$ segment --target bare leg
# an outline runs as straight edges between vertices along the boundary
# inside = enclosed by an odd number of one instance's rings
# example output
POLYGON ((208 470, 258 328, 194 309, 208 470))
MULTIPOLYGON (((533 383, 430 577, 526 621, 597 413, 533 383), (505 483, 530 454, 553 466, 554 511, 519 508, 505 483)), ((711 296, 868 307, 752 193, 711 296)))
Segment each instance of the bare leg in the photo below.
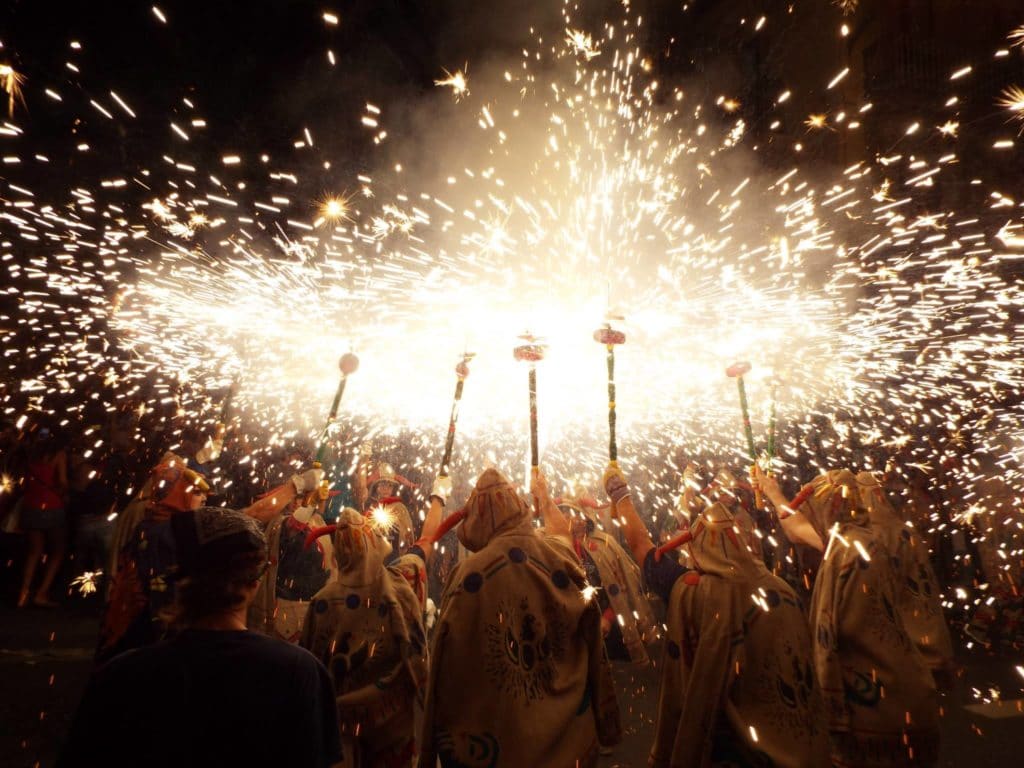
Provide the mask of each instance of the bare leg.
POLYGON ((51 604, 49 594, 54 580, 65 556, 67 535, 64 528, 56 528, 49 532, 50 544, 50 551, 47 557, 46 567, 41 585, 34 598, 34 603, 42 605, 51 604))
POLYGON ((27 603, 36 569, 43 554, 45 541, 45 536, 42 531, 30 530, 28 534, 29 545, 24 564, 22 583, 18 601, 18 607, 24 607, 27 603))

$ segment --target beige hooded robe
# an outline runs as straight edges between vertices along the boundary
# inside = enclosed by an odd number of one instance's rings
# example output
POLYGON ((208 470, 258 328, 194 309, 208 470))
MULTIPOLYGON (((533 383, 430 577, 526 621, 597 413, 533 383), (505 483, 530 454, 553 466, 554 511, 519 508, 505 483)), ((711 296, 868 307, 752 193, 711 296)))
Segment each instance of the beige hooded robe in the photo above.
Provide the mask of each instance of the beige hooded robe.
POLYGON ((914 528, 903 521, 889 502, 876 477, 870 472, 861 472, 856 476, 862 501, 868 512, 871 528, 889 555, 897 578, 897 608, 905 629, 932 670, 947 669, 953 666, 953 649, 949 630, 942 611, 940 589, 929 559, 929 552, 924 541, 914 528))
POLYGON ((815 664, 828 715, 834 765, 846 767, 932 765, 938 757, 938 701, 934 681, 925 660, 909 636, 899 615, 897 579, 883 544, 869 528, 867 511, 862 507, 855 476, 845 469, 826 473, 804 488, 793 503, 809 520, 827 546, 813 589, 810 616, 815 645, 815 664))
POLYGON ((820 695, 813 672, 813 654, 802 607, 790 586, 769 572, 750 548, 740 527, 722 504, 717 503, 700 513, 691 529, 693 540, 685 547, 682 562, 695 569, 676 580, 668 605, 666 642, 655 741, 649 764, 655 768, 708 768, 712 766, 765 766, 811 768, 827 765, 828 742, 820 695))
POLYGON ((423 603, 421 597, 425 580, 425 563, 415 549, 388 566, 384 564, 392 548, 366 517, 347 507, 340 515, 332 541, 338 569, 337 576, 313 598, 299 643, 322 661, 330 673, 336 694, 345 768, 389 768, 409 765, 415 754, 414 707, 422 703, 427 677, 427 647, 422 621, 423 603))
POLYGON ((419 768, 433 768, 439 758, 443 767, 486 766, 493 768, 586 768, 597 764, 599 744, 616 744, 620 736, 618 709, 602 642, 597 602, 584 598, 585 576, 569 547, 549 544, 532 529, 529 509, 502 474, 491 468, 482 474, 466 505, 466 519, 457 532, 460 540, 472 554, 451 574, 444 594, 434 638, 419 768))
POLYGON ((574 502, 562 502, 561 509, 570 514, 573 527, 573 545, 578 557, 589 556, 598 570, 602 591, 620 628, 623 642, 631 663, 645 666, 650 660, 645 646, 656 639, 656 623, 653 611, 643 589, 640 568, 612 536, 598 528, 597 509, 574 502))

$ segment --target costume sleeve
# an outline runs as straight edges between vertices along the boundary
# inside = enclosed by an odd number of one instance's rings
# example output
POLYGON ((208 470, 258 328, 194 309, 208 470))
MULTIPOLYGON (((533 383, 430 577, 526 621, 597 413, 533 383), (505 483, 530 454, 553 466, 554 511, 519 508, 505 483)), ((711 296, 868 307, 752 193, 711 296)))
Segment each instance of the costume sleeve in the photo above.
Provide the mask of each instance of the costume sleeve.
POLYGON ((647 589, 660 597, 668 605, 675 582, 688 571, 668 554, 662 556, 660 560, 655 559, 656 549, 651 549, 644 558, 643 569, 644 584, 647 589))

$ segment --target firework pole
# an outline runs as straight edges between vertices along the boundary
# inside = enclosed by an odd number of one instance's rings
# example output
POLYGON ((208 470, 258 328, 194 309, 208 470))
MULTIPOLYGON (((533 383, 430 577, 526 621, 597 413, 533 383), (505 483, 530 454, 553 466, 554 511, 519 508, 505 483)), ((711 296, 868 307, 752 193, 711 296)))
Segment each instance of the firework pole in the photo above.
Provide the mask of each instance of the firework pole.
POLYGON ((614 350, 616 345, 624 344, 626 339, 625 333, 613 329, 610 323, 595 331, 592 338, 606 346, 607 354, 608 388, 609 455, 610 463, 617 467, 616 418, 616 393, 614 371, 614 350))
POLYGON ((339 359, 339 368, 341 372, 341 377, 322 436, 321 441, 316 457, 315 466, 320 468, 326 452, 329 428, 336 419, 339 406, 345 390, 348 376, 358 370, 359 360, 357 356, 351 353, 346 353, 339 359))
POLYGON ((474 354, 466 352, 456 368, 457 380, 444 452, 439 473, 441 477, 448 477, 449 469, 456 431, 459 408, 465 381, 469 374, 468 362, 473 358, 474 354))
POLYGON ((772 475, 775 452, 776 442, 777 408, 777 399, 778 381, 773 379, 771 390, 771 405, 769 419, 769 431, 767 451, 768 466, 767 469, 769 475, 772 475))
MULTIPOLYGON (((725 370, 728 377, 736 378, 740 402, 745 435, 752 464, 756 469, 757 461, 757 454, 752 431, 744 379, 744 375, 751 370, 750 362, 737 362, 725 370)), ((760 510, 764 506, 763 499, 759 490, 755 495, 755 503, 760 510)))
POLYGON ((531 442, 531 467, 537 470, 539 463, 537 404, 536 363, 544 358, 545 348, 537 339, 528 333, 521 336, 527 343, 516 347, 514 351, 515 360, 529 363, 529 398, 531 442))

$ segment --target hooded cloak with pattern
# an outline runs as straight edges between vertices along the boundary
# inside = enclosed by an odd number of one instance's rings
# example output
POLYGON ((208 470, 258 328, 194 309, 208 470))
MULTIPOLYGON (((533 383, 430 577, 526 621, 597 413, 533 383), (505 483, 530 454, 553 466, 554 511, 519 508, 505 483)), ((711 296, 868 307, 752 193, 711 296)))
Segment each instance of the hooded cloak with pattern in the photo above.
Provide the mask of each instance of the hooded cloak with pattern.
POLYGON ((427 645, 422 622, 425 567, 421 554, 415 549, 389 566, 384 565, 392 548, 373 526, 372 520, 347 507, 340 514, 332 540, 338 575, 314 597, 299 642, 326 665, 335 687, 345 767, 378 768, 409 765, 414 755, 414 706, 422 703, 427 677, 427 645))
MULTIPOLYGON (((637 664, 646 664, 650 661, 645 644, 653 642, 656 636, 656 620, 644 591, 639 567, 611 535, 599 529, 595 509, 582 498, 580 502, 562 502, 559 507, 571 514, 574 537, 573 543, 577 556, 582 560, 587 556, 596 568, 600 589, 597 597, 604 608, 605 599, 622 634, 622 641, 631 662, 637 664)), ((588 564, 583 561, 584 571, 588 571, 588 564)))
POLYGON ((467 503, 465 520, 458 530, 459 541, 472 553, 451 575, 444 594, 434 640, 419 768, 434 768, 438 759, 445 768, 466 766, 572 768, 588 768, 597 764, 599 745, 613 745, 620 737, 618 709, 602 642, 598 604, 584 598, 585 576, 567 542, 553 543, 533 531, 529 509, 506 478, 492 468, 482 473, 467 503))
POLYGON ((855 476, 845 469, 827 472, 803 488, 793 504, 810 522, 827 546, 812 593, 810 616, 815 643, 815 666, 824 697, 832 740, 832 760, 837 766, 901 766, 934 764, 938 754, 938 702, 934 681, 926 663, 905 629, 898 610, 899 587, 885 547, 868 526, 868 513, 862 506, 855 476))
POLYGON ((888 553, 897 577, 897 608, 905 629, 932 670, 948 668, 953 664, 953 650, 949 630, 942 612, 940 589, 930 562, 927 545, 914 528, 903 521, 889 502, 876 477, 871 472, 861 472, 856 476, 862 501, 868 512, 871 528, 888 553))
POLYGON ((699 515, 691 529, 692 541, 683 549, 693 570, 676 580, 668 605, 667 632, 655 741, 650 760, 652 768, 709 768, 716 765, 810 768, 827 765, 828 743, 819 690, 813 672, 813 654, 802 607, 791 587, 770 572, 751 550, 734 518, 723 505, 717 502, 699 515))

